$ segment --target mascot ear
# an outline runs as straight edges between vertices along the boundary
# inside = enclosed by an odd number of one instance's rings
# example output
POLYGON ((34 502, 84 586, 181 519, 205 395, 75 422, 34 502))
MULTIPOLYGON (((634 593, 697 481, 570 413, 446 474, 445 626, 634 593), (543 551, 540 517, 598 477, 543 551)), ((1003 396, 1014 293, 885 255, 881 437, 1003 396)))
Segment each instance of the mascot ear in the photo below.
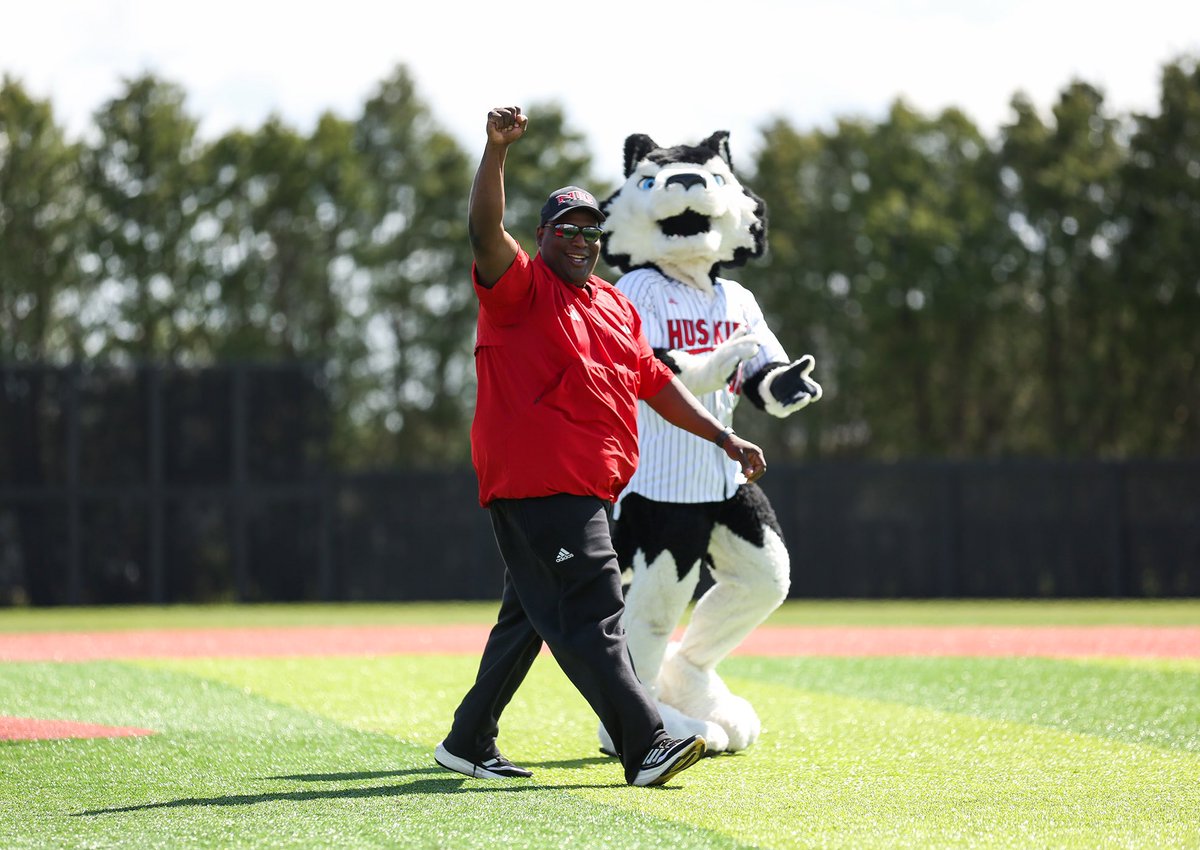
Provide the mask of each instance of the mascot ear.
POLYGON ((644 134, 632 134, 626 138, 624 154, 624 176, 627 177, 632 174, 637 164, 651 151, 659 147, 657 143, 649 136, 644 134))
POLYGON ((701 147, 709 149, 722 158, 732 172, 733 168, 729 146, 728 139, 730 135, 728 131, 717 131, 701 143, 701 147))

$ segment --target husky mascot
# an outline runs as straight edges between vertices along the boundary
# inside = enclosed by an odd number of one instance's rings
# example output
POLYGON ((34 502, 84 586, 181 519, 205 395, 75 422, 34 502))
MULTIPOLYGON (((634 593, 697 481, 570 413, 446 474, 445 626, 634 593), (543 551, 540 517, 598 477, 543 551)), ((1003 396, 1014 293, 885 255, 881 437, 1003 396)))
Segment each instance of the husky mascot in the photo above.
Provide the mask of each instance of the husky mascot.
MULTIPOLYGON (((614 540, 628 586, 624 624, 636 671, 657 700, 670 734, 703 734, 711 752, 742 750, 756 741, 760 720, 748 701, 730 693, 715 667, 785 600, 790 582, 789 556, 770 502, 756 484, 747 484, 738 467, 718 446, 669 425, 644 403, 639 403, 640 465, 617 504, 614 540), (696 590, 703 564, 709 567, 714 584, 696 603, 690 622, 678 643, 670 640, 696 590)), ((809 377, 815 363, 811 355, 792 361, 766 323, 752 292, 717 273, 761 255, 766 247, 765 203, 734 177, 726 132, 721 131, 695 146, 661 147, 646 134, 629 135, 624 146, 625 183, 601 205, 607 219, 603 258, 623 273, 616 286, 637 305, 650 346, 711 413, 729 427, 741 396, 773 416, 786 418, 821 397, 821 387, 809 377)), ((600 727, 601 750, 613 751, 607 732, 600 727)))

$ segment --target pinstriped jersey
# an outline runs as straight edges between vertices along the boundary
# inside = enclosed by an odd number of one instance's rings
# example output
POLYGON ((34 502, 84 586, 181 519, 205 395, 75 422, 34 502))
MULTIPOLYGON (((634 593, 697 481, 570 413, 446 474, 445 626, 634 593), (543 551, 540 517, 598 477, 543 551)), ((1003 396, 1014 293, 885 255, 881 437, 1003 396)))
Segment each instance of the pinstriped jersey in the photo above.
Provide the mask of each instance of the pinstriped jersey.
MULTIPOLYGON (((762 345, 754 357, 742 364, 726 387, 697 397, 701 404, 723 424, 730 425, 741 393, 742 376, 750 376, 770 362, 790 362, 781 344, 768 327, 754 295, 738 282, 718 278, 710 295, 650 268, 641 268, 622 276, 615 286, 633 302, 642 318, 643 330, 652 349, 680 350, 697 355, 709 351, 743 325, 760 338, 762 345)), ((728 499, 745 479, 738 464, 711 442, 667 423, 643 401, 638 401, 639 465, 623 493, 635 492, 651 500, 680 503, 712 502, 728 499)))

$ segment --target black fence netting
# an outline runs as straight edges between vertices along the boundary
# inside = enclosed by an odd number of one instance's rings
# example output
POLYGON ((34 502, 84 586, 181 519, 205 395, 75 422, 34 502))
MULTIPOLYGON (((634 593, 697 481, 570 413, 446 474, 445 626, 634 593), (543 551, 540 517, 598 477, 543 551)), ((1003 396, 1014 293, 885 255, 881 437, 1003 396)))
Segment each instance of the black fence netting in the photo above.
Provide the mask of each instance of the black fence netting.
MULTIPOLYGON (((478 507, 472 470, 404 470, 339 474, 328 463, 331 405, 320 368, 246 365, 197 370, 146 367, 126 370, 35 367, 0 367, 0 604, 103 604, 219 601, 491 599, 499 595, 502 574, 486 513, 478 507)), ((780 519, 793 561, 792 596, 810 598, 1043 597, 1200 597, 1200 461, 1065 462, 1005 461, 774 464, 762 483, 780 519)))

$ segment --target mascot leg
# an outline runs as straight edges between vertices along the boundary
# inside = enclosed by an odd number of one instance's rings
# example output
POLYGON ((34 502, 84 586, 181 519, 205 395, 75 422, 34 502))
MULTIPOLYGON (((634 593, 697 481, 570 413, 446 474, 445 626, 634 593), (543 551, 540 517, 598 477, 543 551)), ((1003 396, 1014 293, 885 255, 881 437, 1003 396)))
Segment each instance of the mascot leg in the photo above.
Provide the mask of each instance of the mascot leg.
POLYGON ((714 585, 698 602, 680 644, 669 646, 659 678, 659 698, 692 716, 704 718, 722 726, 728 734, 731 752, 750 746, 758 737, 761 725, 752 705, 731 693, 714 668, 784 601, 790 584, 790 562, 777 521, 763 492, 755 485, 744 485, 720 512, 709 547, 714 585))
MULTIPOLYGON (((704 735, 709 752, 721 752, 727 748, 727 735, 721 727, 702 718, 690 717, 658 699, 658 676, 670 638, 694 595, 712 527, 711 506, 679 505, 654 502, 631 493, 623 502, 614 535, 619 561, 626 568, 627 587, 623 620, 629 652, 638 676, 658 703, 668 733, 675 737, 704 735)), ((616 750, 602 725, 599 731, 601 749, 611 754, 616 750)))
POLYGON ((691 565, 681 577, 671 553, 663 550, 651 564, 646 563, 644 551, 639 550, 634 556, 631 581, 626 593, 624 620, 628 647, 636 672, 653 696, 657 697, 657 679, 671 635, 693 597, 699 578, 699 564, 691 565))

